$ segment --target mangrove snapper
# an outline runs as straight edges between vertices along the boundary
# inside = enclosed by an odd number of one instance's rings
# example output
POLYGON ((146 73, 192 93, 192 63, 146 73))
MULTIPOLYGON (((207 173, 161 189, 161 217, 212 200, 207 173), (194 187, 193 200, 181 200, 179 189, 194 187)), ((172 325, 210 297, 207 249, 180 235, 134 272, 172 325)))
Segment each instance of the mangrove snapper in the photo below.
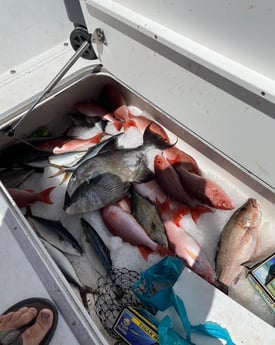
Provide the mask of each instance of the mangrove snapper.
POLYGON ((257 241, 261 219, 261 209, 259 203, 253 198, 249 198, 241 207, 234 212, 222 230, 217 250, 216 261, 216 269, 218 280, 219 282, 228 287, 234 283, 236 283, 244 268, 242 264, 249 261, 255 250, 256 249, 257 241))
POLYGON ((138 247, 145 260, 151 252, 157 252, 162 255, 165 254, 167 255, 169 252, 166 248, 162 247, 150 238, 142 227, 132 215, 128 212, 126 212, 118 206, 114 205, 104 207, 101 211, 102 218, 105 224, 111 233, 115 236, 119 236, 122 240, 131 244, 138 247))
POLYGON ((175 251, 178 257, 182 259, 185 264, 192 270, 199 275, 211 283, 215 283, 215 276, 214 271, 207 257, 199 243, 187 232, 180 226, 178 217, 177 210, 169 210, 169 200, 166 201, 162 203, 158 203, 158 208, 160 211, 161 217, 163 221, 170 248, 175 251))

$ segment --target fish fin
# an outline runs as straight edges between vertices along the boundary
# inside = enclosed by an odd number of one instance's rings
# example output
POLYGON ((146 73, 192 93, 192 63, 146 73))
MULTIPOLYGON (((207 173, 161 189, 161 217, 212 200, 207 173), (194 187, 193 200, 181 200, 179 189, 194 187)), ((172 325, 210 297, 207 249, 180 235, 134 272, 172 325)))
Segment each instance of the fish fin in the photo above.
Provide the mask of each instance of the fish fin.
POLYGON ((135 176, 135 182, 138 183, 148 182, 152 180, 153 179, 155 175, 154 174, 150 168, 148 168, 146 164, 142 164, 140 168, 135 176))
POLYGON ((158 254, 162 257, 169 256, 173 256, 176 254, 173 251, 165 247, 159 245, 157 248, 157 250, 156 250, 158 254))
POLYGON ((71 198, 67 191, 65 193, 64 201, 63 210, 67 210, 65 209, 70 206, 71 202, 71 198))
POLYGON ((46 189, 41 192, 39 197, 39 201, 43 202, 47 204, 53 204, 52 200, 50 198, 50 193, 53 192, 51 191, 57 187, 54 186, 52 187, 50 187, 46 189))
POLYGON ((79 291, 80 293, 81 299, 85 308, 88 312, 89 314, 89 308, 87 296, 87 292, 86 287, 79 287, 79 291))
POLYGON ((129 111, 127 106, 125 105, 121 105, 121 106, 117 108, 114 112, 115 117, 120 120, 124 121, 128 121, 129 119, 129 111))
POLYGON ((175 143, 171 144, 168 142, 159 134, 150 129, 151 125, 155 122, 150 122, 148 126, 146 128, 143 135, 143 144, 149 144, 153 142, 159 149, 164 149, 172 147, 175 145, 176 145, 177 141, 175 143))
POLYGON ((160 215, 163 211, 170 209, 169 208, 169 202, 170 200, 168 196, 163 202, 160 202, 158 198, 156 196, 156 200, 155 202, 157 209, 160 215))
POLYGON ((147 261, 150 254, 154 253, 153 252, 152 250, 144 246, 138 246, 138 248, 143 258, 147 261))
POLYGON ((25 189, 26 193, 27 192, 33 193, 35 191, 32 189, 25 189))
POLYGON ((109 114, 107 114, 103 116, 104 119, 112 123, 116 130, 119 131, 121 130, 122 126, 122 122, 118 121, 120 120, 115 119, 113 115, 109 114))
POLYGON ((55 168, 59 170, 55 173, 47 177, 52 178, 53 178, 58 176, 62 174, 66 171, 64 167, 54 164, 50 164, 49 166, 55 168))
POLYGON ((195 224, 197 224, 198 220, 200 217, 202 215, 206 213, 210 213, 214 212, 208 207, 204 205, 196 205, 195 207, 191 208, 191 216, 195 224))
POLYGON ((137 127, 135 122, 132 120, 128 120, 123 123, 123 127, 124 131, 126 131, 131 127, 137 127))
POLYGON ((180 206, 176 209, 173 212, 173 221, 179 228, 180 226, 180 222, 183 217, 187 214, 190 213, 190 209, 187 207, 183 205, 181 206, 180 206))
POLYGON ((59 185, 61 185, 66 182, 70 175, 70 172, 66 171, 64 174, 64 175, 59 185))
POLYGON ((90 139, 90 142, 94 144, 99 144, 99 143, 101 139, 105 133, 103 132, 101 132, 99 133, 90 139))

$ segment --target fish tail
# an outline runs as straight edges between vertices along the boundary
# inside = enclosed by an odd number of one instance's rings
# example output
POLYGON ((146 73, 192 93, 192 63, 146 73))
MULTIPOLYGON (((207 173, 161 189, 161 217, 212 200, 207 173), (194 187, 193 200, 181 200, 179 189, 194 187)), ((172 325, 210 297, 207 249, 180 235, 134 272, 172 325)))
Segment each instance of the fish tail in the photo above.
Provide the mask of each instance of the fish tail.
POLYGON ((189 208, 183 205, 182 205, 173 211, 173 220, 174 224, 180 227, 180 222, 183 217, 190 212, 189 208))
POLYGON ((109 114, 105 115, 104 114, 103 118, 108 121, 112 123, 118 132, 119 131, 120 131, 122 127, 122 123, 119 120, 115 119, 113 115, 109 114))
POLYGON ((147 261, 150 254, 152 254, 153 250, 144 246, 138 246, 138 250, 139 250, 143 258, 147 261))
POLYGON ((98 144, 99 143, 101 139, 104 134, 104 132, 101 132, 99 133, 90 139, 90 142, 94 144, 98 144))
POLYGON ((206 213, 210 213, 214 212, 208 207, 204 205, 196 205, 195 207, 191 208, 191 216, 195 224, 197 224, 198 220, 200 217, 202 215, 206 213))
POLYGON ((63 167, 55 164, 51 164, 48 166, 56 168, 59 170, 57 172, 47 177, 52 178, 53 178, 58 176, 64 173, 65 173, 66 169, 63 167))
POLYGON ((128 130, 130 127, 135 127, 137 128, 136 124, 134 120, 126 120, 128 121, 124 121, 123 126, 124 131, 128 130))
POLYGON ((57 187, 54 186, 52 187, 50 187, 42 191, 39 195, 39 201, 43 202, 47 204, 53 204, 52 200, 50 198, 50 193, 53 192, 51 191, 57 187))
POLYGON ((152 122, 150 122, 148 126, 146 128, 143 135, 143 145, 149 145, 153 143, 154 145, 160 149, 164 149, 175 146, 176 145, 176 141, 174 144, 170 144, 168 139, 162 137, 161 134, 158 133, 151 129, 151 126, 156 123, 152 122))
POLYGON ((157 250, 156 250, 159 254, 159 255, 163 257, 168 256, 173 256, 176 254, 171 250, 169 249, 159 245, 157 248, 157 250))
POLYGON ((61 182, 60 181, 60 185, 61 185, 66 182, 70 175, 70 172, 66 171, 61 182))
POLYGON ((128 121, 129 119, 129 111, 127 106, 125 105, 121 105, 121 106, 117 108, 114 112, 115 117, 120 120, 124 121, 128 121))

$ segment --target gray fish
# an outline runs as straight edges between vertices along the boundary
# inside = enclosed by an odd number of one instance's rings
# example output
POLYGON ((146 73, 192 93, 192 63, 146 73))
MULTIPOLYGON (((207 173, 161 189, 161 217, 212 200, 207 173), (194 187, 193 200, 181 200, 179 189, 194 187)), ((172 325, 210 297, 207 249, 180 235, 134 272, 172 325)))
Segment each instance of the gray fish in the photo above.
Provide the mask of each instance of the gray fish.
POLYGON ((53 221, 38 217, 34 216, 27 216, 26 218, 33 227, 38 234, 38 235, 58 249, 65 253, 73 255, 80 255, 84 252, 77 241, 65 227, 58 221, 53 221))
POLYGON ((144 229, 150 238, 157 243, 162 246, 168 248, 168 243, 166 234, 165 229, 157 211, 156 206, 151 202, 133 190, 131 194, 132 196, 132 208, 134 217, 136 218, 138 222, 144 229))
POLYGON ((260 223, 261 221, 261 209, 259 203, 253 198, 249 198, 240 208, 235 211, 226 224, 221 234, 217 250, 216 261, 216 269, 218 280, 223 286, 228 287, 237 282, 244 268, 242 265, 250 259, 254 252, 257 244, 260 223))
POLYGON ((68 258, 60 250, 53 246, 45 240, 41 239, 41 241, 45 247, 56 264, 69 282, 70 282, 79 288, 84 289, 85 289, 85 287, 79 279, 74 268, 68 258))
POLYGON ((150 131, 150 124, 144 132, 143 143, 140 147, 132 149, 114 149, 99 154, 91 159, 87 160, 76 169, 71 177, 66 191, 67 195, 64 207, 67 212, 71 214, 78 213, 78 211, 70 209, 72 202, 72 198, 74 204, 78 202, 83 203, 85 198, 88 199, 85 203, 85 207, 81 207, 81 213, 92 211, 110 204, 109 199, 116 201, 123 197, 127 192, 126 186, 131 182, 144 182, 150 180, 154 175, 152 171, 147 167, 146 151, 156 148, 163 149, 171 146, 158 135, 150 131), (112 182, 116 183, 115 191, 121 191, 120 195, 117 193, 114 198, 112 194, 113 190, 112 186, 112 182), (102 199, 101 203, 94 203, 91 194, 93 194, 93 198, 97 200, 102 199), (108 188, 104 187, 103 181, 108 183, 108 188), (78 201, 77 198, 83 199, 78 201))
POLYGON ((84 285, 80 280, 73 266, 67 257, 60 250, 56 248, 46 241, 42 239, 41 240, 41 241, 49 254, 55 263, 68 281, 78 288, 84 305, 87 310, 89 310, 88 306, 87 295, 86 297, 87 292, 91 293, 95 293, 95 291, 88 286, 84 285))
POLYGON ((119 176, 109 173, 104 173, 96 176, 87 183, 82 183, 70 198, 68 193, 65 194, 64 208, 67 214, 81 214, 99 209, 104 205, 105 206, 110 205, 119 200, 126 194, 130 186, 130 183, 121 181, 119 176))
MULTIPOLYGON (((110 251, 105 244, 102 239, 91 225, 89 222, 88 222, 83 218, 81 218, 81 224, 84 231, 86 235, 86 238, 89 242, 90 243, 93 250, 97 255, 99 259, 105 270, 104 274, 108 274, 111 272, 112 268, 112 262, 110 254, 110 251)), ((91 263, 94 264, 94 258, 91 263)))

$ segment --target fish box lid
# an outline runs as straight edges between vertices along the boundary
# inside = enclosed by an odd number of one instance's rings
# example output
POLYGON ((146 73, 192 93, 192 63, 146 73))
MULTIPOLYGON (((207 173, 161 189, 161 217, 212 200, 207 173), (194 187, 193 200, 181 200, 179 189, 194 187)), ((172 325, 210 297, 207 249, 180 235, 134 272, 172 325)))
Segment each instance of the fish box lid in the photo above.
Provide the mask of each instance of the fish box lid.
POLYGON ((275 145, 275 104, 275 75, 273 35, 275 28, 274 14, 275 3, 271 1, 254 1, 230 2, 223 0, 199 1, 175 0, 166 1, 152 0, 141 1, 119 0, 87 0, 80 2, 89 32, 93 34, 93 47, 99 59, 106 68, 125 84, 180 123, 186 129, 226 157, 273 193, 275 189, 275 165, 271 159, 275 145))

